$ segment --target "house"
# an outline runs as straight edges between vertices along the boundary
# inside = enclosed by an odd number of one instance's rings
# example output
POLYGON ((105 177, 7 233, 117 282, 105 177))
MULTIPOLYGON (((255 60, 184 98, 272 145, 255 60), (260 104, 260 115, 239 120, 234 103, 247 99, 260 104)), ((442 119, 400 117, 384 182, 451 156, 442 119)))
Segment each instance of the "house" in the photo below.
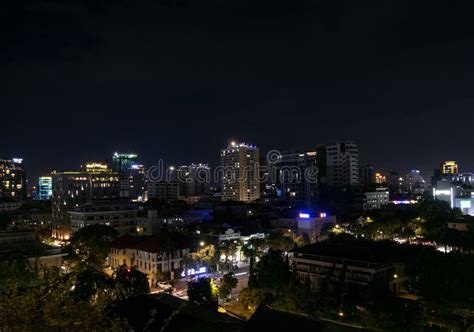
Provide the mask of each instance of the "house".
POLYGON ((158 280, 160 275, 167 274, 172 281, 176 277, 176 273, 183 269, 183 260, 190 253, 191 240, 179 233, 163 232, 151 236, 135 237, 121 237, 112 242, 108 260, 110 267, 114 269, 122 265, 133 266, 142 272, 146 274, 151 285, 155 284, 158 280))

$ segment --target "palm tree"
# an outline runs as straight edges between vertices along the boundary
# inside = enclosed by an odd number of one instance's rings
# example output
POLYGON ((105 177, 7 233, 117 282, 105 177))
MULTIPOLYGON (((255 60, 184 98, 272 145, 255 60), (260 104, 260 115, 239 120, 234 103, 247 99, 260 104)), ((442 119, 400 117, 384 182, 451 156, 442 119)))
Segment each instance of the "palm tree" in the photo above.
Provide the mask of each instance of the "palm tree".
POLYGON ((251 239, 247 244, 242 247, 242 250, 245 256, 249 258, 249 279, 248 284, 250 289, 251 288, 253 287, 255 282, 254 273, 255 258, 260 250, 261 246, 264 244, 264 240, 258 239, 251 239))

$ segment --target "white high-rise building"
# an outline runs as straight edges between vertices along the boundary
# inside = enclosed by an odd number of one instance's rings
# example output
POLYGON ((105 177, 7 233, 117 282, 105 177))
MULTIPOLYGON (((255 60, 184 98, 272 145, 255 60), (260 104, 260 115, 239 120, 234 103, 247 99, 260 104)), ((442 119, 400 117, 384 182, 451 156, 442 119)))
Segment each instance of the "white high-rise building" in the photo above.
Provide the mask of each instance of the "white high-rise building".
POLYGON ((251 202, 260 198, 259 167, 259 149, 255 146, 243 143, 237 143, 233 142, 226 148, 221 150, 221 174, 222 196, 222 201, 234 201, 251 202))
POLYGON ((326 145, 326 151, 327 183, 328 185, 337 187, 344 186, 355 186, 359 185, 359 151, 357 145, 353 142, 348 141, 346 142, 342 142, 326 145))

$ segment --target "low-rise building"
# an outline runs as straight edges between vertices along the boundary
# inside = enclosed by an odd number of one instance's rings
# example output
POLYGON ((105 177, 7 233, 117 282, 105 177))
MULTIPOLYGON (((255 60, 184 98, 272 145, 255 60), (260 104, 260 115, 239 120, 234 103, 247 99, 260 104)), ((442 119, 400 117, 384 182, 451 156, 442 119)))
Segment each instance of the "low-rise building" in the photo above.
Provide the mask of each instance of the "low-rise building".
POLYGON ((0 198, 0 212, 7 212, 16 210, 20 208, 21 206, 21 202, 14 200, 11 198, 0 198))
POLYGON ((379 209, 383 206, 389 204, 390 201, 389 196, 389 192, 387 188, 377 188, 376 191, 366 192, 364 194, 365 197, 363 205, 363 210, 368 210, 379 209))
POLYGON ((164 232, 148 236, 138 237, 133 240, 120 238, 112 242, 111 249, 109 256, 109 264, 112 269, 116 268, 122 265, 133 266, 137 268, 141 272, 146 274, 151 285, 153 285, 159 280, 162 275, 168 275, 171 280, 175 279, 184 269, 184 259, 189 254, 191 245, 190 240, 181 234, 175 233, 164 232))
POLYGON ((113 241, 109 255, 108 260, 108 265, 114 269, 120 266, 125 265, 129 267, 135 266, 136 246, 142 239, 139 237, 134 237, 129 235, 125 235, 120 237, 113 241))
POLYGON ((148 199, 155 199, 159 201, 167 202, 168 203, 173 202, 179 200, 179 181, 155 181, 157 182, 150 181, 147 185, 147 195, 148 199))
POLYGON ((325 239, 324 230, 329 227, 336 225, 336 216, 332 215, 329 215, 325 212, 314 213, 312 212, 302 212, 295 218, 281 218, 276 220, 272 220, 271 223, 272 227, 283 232, 290 231, 298 235, 308 237, 311 243, 317 242, 325 239))
POLYGON ((415 255, 420 248, 416 246, 404 245, 380 241, 348 241, 344 243, 331 243, 327 242, 317 243, 295 249, 289 253, 290 268, 303 280, 309 280, 312 287, 317 288, 321 286, 323 280, 329 277, 333 280, 339 280, 343 278, 348 285, 355 287, 367 287, 377 280, 387 285, 393 293, 397 294, 402 290, 405 281, 404 272, 404 263, 408 257, 415 255))
POLYGON ((117 199, 115 200, 93 200, 76 208, 68 213, 71 224, 71 230, 73 234, 82 228, 91 225, 102 224, 110 226, 116 229, 120 234, 135 233, 138 208, 136 204, 126 200, 117 199))

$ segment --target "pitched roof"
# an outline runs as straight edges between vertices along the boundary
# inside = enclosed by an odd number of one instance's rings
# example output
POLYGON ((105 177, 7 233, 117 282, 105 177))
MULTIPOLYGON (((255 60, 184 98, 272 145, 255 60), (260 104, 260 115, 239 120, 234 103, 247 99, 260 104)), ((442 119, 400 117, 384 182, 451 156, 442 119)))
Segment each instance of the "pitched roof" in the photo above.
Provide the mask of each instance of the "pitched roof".
POLYGON ((111 246, 111 248, 118 249, 134 249, 135 247, 142 239, 138 237, 134 237, 129 235, 124 235, 112 241, 111 246))

